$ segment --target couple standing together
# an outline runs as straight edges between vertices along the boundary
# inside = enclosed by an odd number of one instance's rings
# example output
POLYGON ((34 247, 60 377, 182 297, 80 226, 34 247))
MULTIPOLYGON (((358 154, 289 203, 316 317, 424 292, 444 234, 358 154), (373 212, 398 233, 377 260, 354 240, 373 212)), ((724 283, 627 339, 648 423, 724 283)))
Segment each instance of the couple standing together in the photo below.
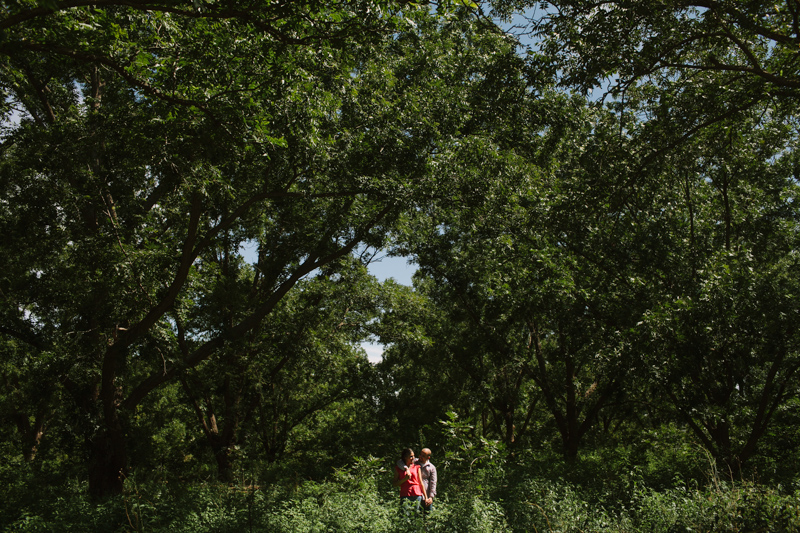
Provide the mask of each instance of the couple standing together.
POLYGON ((415 460, 414 450, 407 448, 402 451, 400 459, 395 466, 395 475, 393 485, 400 487, 401 504, 406 508, 414 507, 417 512, 422 508, 427 512, 431 510, 433 501, 436 495, 437 475, 435 466, 430 462, 431 450, 425 447, 421 450, 419 459, 415 460))

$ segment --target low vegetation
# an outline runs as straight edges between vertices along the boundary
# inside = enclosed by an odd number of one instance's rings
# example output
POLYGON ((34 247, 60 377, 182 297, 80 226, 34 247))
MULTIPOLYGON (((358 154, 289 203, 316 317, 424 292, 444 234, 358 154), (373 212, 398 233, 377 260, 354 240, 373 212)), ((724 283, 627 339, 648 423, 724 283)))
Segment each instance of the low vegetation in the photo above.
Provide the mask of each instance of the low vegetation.
POLYGON ((410 518, 400 515, 396 490, 390 483, 390 459, 364 458, 334 470, 323 480, 291 478, 276 465, 238 474, 237 482, 190 481, 140 473, 126 481, 124 494, 97 501, 88 497, 85 483, 60 472, 48 471, 48 464, 4 464, 1 471, 4 480, 0 526, 4 531, 224 532, 266 531, 277 532, 403 532, 407 531, 452 532, 536 531, 541 532, 715 532, 796 531, 800 528, 800 478, 766 485, 754 479, 731 479, 716 469, 713 461, 702 464, 703 454, 685 458, 682 468, 694 468, 701 476, 683 478, 684 473, 655 458, 632 465, 629 448, 591 454, 571 465, 545 453, 513 457, 487 442, 485 446, 448 450, 438 463, 442 489, 432 514, 410 518), (661 480, 671 473, 673 478, 666 487, 661 480))

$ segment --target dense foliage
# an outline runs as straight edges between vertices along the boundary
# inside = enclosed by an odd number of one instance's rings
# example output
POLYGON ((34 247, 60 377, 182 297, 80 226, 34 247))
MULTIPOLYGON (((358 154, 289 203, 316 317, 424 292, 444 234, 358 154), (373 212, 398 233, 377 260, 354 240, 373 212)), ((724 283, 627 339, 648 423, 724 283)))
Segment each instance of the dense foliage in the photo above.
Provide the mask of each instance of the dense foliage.
POLYGON ((497 531, 740 531, 800 529, 800 259, 798 121, 800 11, 794 2, 673 1, 409 2, 404 0, 195 2, 2 1, 0 15, 0 234, 0 400, 1 528, 19 531, 326 531, 497 531), (442 482, 434 513, 416 522, 398 516, 389 466, 402 446, 432 447, 442 482), (379 250, 408 258, 418 266, 412 287, 375 280, 366 268, 379 250), (359 344, 370 338, 386 346, 382 361, 371 364, 359 344))

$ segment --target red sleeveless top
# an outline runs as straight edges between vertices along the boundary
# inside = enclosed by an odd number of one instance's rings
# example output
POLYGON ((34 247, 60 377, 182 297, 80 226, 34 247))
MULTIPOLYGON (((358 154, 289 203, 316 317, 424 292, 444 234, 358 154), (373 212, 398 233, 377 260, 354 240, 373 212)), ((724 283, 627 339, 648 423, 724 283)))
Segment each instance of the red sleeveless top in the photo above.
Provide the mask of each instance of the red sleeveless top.
MULTIPOLYGON (((420 466, 412 464, 409 468, 409 472, 411 477, 400 486, 400 497, 412 497, 423 496, 422 490, 420 486, 420 466)), ((396 465, 395 469, 399 479, 405 476, 404 470, 400 470, 396 465)))

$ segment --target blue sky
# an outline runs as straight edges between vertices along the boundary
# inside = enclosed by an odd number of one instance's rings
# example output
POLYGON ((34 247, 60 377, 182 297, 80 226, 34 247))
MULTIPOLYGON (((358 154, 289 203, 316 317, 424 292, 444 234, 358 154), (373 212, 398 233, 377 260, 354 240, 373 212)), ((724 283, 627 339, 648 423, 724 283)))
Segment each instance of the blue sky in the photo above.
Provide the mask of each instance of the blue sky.
MULTIPOLYGON (((411 278, 418 266, 409 264, 407 259, 403 257, 384 257, 371 263, 368 268, 370 273, 381 281, 392 278, 397 282, 401 284, 411 286, 411 278)), ((383 346, 379 344, 369 343, 362 343, 362 347, 365 351, 370 361, 376 363, 380 361, 383 353, 383 346)))
MULTIPOLYGON (((407 259, 403 257, 389 257, 385 255, 378 254, 368 268, 369 272, 381 282, 389 278, 393 278, 397 282, 404 285, 412 286, 411 278, 418 266, 409 264, 407 259)), ((245 260, 250 263, 254 263, 257 259, 256 252, 256 243, 252 242, 247 242, 240 245, 240 250, 245 260)))
POLYGON ((404 285, 412 286, 411 278, 417 268, 417 265, 410 265, 405 257, 383 257, 371 263, 368 268, 369 272, 380 281, 384 281, 389 278, 393 278, 397 282, 404 285))

